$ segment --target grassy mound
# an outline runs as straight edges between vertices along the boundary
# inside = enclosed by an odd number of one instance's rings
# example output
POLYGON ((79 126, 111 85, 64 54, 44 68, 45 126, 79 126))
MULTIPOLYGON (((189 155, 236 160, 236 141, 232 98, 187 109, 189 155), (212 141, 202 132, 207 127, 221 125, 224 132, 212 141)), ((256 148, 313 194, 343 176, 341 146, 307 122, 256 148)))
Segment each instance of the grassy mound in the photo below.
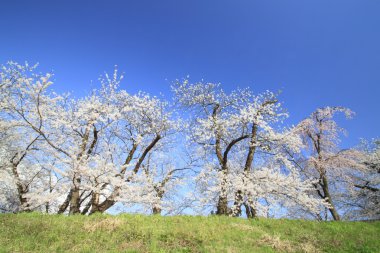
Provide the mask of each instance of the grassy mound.
POLYGON ((46 215, 34 213, 30 214, 0 214, 0 252, 164 252, 291 252, 380 252, 380 222, 322 222, 295 220, 282 220, 269 219, 247 220, 238 218, 220 217, 200 217, 180 216, 172 217, 129 215, 112 216, 108 215, 78 216, 70 216, 46 215))

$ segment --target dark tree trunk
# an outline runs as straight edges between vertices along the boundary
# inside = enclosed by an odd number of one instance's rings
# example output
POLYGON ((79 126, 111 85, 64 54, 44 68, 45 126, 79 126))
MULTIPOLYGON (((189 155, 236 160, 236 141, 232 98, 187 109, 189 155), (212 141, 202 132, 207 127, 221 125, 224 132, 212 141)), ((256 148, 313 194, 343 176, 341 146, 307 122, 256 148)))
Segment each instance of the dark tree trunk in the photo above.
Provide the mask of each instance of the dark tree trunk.
POLYGON ((340 221, 340 217, 333 203, 329 190, 327 177, 324 174, 322 177, 322 187, 324 194, 324 195, 327 199, 327 200, 330 205, 329 210, 332 216, 335 221, 340 221))
POLYGON ((251 219, 256 217, 256 210, 251 206, 245 203, 244 204, 246 212, 246 215, 248 219, 251 219))
POLYGON ((70 201, 70 205, 69 214, 71 215, 76 214, 80 214, 80 191, 79 186, 81 181, 79 177, 75 175, 74 180, 74 185, 72 189, 72 193, 70 201))
POLYGON ((216 214, 219 215, 227 215, 229 214, 228 207, 227 197, 222 195, 220 195, 219 198, 217 206, 217 209, 216 214))
POLYGON ((72 190, 71 188, 65 200, 60 206, 58 212, 58 214, 61 214, 65 212, 70 203, 71 198, 72 194, 72 190))
POLYGON ((12 159, 11 158, 12 166, 12 172, 16 180, 16 184, 19 202, 20 204, 20 211, 23 212, 31 212, 30 207, 28 203, 28 199, 24 196, 29 192, 29 190, 28 186, 23 184, 21 179, 20 178, 17 168, 18 168, 18 166, 25 156, 27 154, 22 155, 20 159, 16 161, 15 160, 17 156, 17 155, 16 153, 12 159))
POLYGON ((89 215, 90 213, 90 215, 98 212, 102 213, 104 212, 111 207, 117 202, 112 199, 113 198, 108 198, 100 204, 98 205, 92 205, 91 209, 89 215))
POLYGON ((227 182, 227 176, 228 170, 226 164, 224 164, 222 168, 223 173, 223 177, 221 185, 221 189, 217 205, 217 210, 216 214, 219 215, 228 215, 229 213, 228 205, 227 192, 226 186, 227 182))
POLYGON ((157 207, 153 207, 152 211, 154 215, 160 215, 162 210, 161 208, 157 207))
POLYGON ((330 194, 328 182, 328 178, 327 177, 325 168, 321 165, 323 161, 322 151, 321 144, 321 137, 323 133, 322 130, 322 121, 319 121, 320 131, 316 135, 316 139, 314 139, 310 134, 309 136, 313 142, 314 146, 316 150, 317 151, 319 164, 317 165, 317 169, 320 175, 320 180, 319 184, 321 185, 323 192, 324 198, 327 198, 327 200, 330 205, 329 210, 332 216, 335 221, 339 221, 340 217, 334 205, 330 194))
POLYGON ((235 194, 234 208, 232 215, 236 217, 237 217, 241 216, 242 212, 241 206, 243 202, 242 190, 238 190, 235 194))

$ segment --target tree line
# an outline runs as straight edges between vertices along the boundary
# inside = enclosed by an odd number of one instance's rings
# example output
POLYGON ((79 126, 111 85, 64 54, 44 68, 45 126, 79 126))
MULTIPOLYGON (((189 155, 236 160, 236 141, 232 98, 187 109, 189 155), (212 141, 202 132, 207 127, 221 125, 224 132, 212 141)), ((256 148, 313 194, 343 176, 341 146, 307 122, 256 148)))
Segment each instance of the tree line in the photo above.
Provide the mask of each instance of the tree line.
POLYGON ((36 71, 37 66, 9 62, 0 68, 0 212, 22 212, 37 211, 49 213, 90 215, 94 213, 113 212, 117 210, 169 215, 187 213, 213 214, 254 218, 260 216, 332 220, 380 219, 380 141, 375 139, 367 141, 363 140, 354 147, 340 150, 339 142, 345 131, 335 122, 336 115, 341 114, 350 119, 354 114, 350 109, 338 106, 318 108, 298 124, 290 127, 283 123, 289 116, 276 93, 268 91, 255 95, 251 89, 236 89, 228 93, 223 90, 220 84, 203 82, 192 83, 187 79, 173 81, 171 99, 158 98, 142 92, 132 95, 119 87, 123 77, 115 70, 112 75, 106 74, 99 78, 99 88, 92 90, 86 97, 76 98, 68 94, 57 94, 52 87, 52 73, 41 74, 36 71))

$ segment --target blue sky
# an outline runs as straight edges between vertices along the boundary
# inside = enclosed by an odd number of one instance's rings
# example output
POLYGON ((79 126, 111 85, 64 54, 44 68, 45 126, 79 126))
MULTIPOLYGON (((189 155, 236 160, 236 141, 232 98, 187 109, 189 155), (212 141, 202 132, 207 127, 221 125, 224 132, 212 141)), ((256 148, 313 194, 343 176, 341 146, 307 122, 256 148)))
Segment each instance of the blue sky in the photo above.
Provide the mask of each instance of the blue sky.
POLYGON ((2 28, 0 39, 0 64, 9 60, 39 62, 42 71, 54 70, 56 82, 55 91, 72 91, 80 96, 91 89, 91 80, 96 81, 98 76, 105 71, 111 71, 116 63, 126 76, 122 87, 131 92, 141 90, 157 95, 161 92, 170 96, 170 81, 189 75, 194 82, 202 78, 208 81, 221 82, 227 90, 249 86, 255 91, 272 90, 283 90, 281 97, 291 115, 290 123, 295 123, 308 115, 317 107, 329 105, 339 105, 349 107, 357 113, 355 120, 340 122, 351 133, 342 145, 353 145, 362 137, 369 138, 379 136, 380 122, 379 112, 380 86, 380 1, 374 0, 313 0, 213 1, 144 1, 33 1, 1 0, 0 21, 2 28))

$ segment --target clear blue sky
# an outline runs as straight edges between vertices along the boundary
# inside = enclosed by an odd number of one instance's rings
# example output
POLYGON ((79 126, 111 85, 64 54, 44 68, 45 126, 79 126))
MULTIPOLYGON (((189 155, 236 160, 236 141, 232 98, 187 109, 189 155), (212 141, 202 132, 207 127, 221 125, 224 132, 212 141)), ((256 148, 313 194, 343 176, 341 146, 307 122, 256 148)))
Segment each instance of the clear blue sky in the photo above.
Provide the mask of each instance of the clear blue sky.
POLYGON ((356 143, 359 137, 369 138, 379 136, 380 122, 380 0, 310 0, 286 1, 282 0, 210 1, 201 0, 197 1, 144 1, 37 1, 0 0, 0 22, 2 29, 0 37, 0 64, 9 60, 39 62, 42 70, 54 70, 56 81, 55 89, 59 91, 72 91, 80 95, 91 89, 90 81, 95 80, 104 71, 111 71, 116 63, 126 76, 122 87, 132 92, 142 90, 154 94, 162 93, 169 94, 170 81, 190 75, 192 80, 204 79, 208 81, 222 82, 226 89, 249 86, 259 92, 265 90, 283 90, 282 99, 291 114, 291 122, 295 123, 306 116, 319 106, 338 105, 349 107, 357 113, 356 119, 342 123, 350 132, 349 140, 342 143, 348 145, 356 143))

